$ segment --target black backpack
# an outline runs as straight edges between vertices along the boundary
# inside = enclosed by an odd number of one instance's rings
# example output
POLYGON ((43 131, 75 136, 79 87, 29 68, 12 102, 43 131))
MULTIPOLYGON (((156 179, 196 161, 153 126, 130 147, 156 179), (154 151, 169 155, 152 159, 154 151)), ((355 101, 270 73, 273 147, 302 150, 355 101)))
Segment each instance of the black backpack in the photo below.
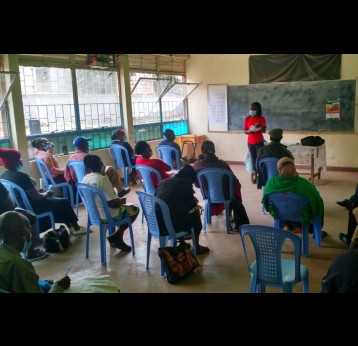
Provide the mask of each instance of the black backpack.
POLYGON ((319 136, 307 136, 309 137, 302 138, 301 141, 301 145, 304 146, 319 146, 325 143, 325 140, 319 136))
POLYGON ((69 234, 65 226, 61 225, 59 229, 49 231, 44 234, 43 242, 43 246, 46 252, 52 253, 65 251, 65 249, 67 249, 70 244, 69 234))

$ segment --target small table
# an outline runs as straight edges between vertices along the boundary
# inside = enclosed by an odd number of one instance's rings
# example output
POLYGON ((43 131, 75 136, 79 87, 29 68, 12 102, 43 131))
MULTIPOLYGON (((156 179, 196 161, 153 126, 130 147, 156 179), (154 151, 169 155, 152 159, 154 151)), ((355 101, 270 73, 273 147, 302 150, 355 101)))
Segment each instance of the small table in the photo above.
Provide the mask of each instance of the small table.
POLYGON ((180 135, 182 146, 183 147, 181 149, 183 154, 184 150, 184 145, 188 145, 188 144, 192 146, 193 154, 192 158, 196 158, 200 153, 199 149, 201 148, 201 143, 203 143, 205 141, 206 137, 205 135, 182 135, 181 137, 180 135), (198 145, 199 143, 199 147, 198 145))
POLYGON ((287 148, 292 154, 294 157, 295 165, 297 164, 306 165, 310 167, 310 173, 301 173, 304 174, 309 174, 310 176, 309 180, 314 184, 314 178, 317 177, 320 181, 321 173, 327 171, 326 159, 326 155, 325 144, 318 146, 303 146, 300 144, 295 144, 293 145, 288 145, 287 148))

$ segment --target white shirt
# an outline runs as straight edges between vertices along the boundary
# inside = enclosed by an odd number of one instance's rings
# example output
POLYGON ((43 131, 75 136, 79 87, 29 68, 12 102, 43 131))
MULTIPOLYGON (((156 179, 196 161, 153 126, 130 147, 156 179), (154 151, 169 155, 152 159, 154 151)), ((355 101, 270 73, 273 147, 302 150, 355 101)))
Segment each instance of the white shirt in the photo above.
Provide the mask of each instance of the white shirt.
MULTIPOLYGON (((92 172, 84 176, 82 183, 97 187, 103 192, 105 197, 107 201, 113 200, 117 198, 117 196, 112 185, 109 180, 107 176, 104 176, 99 173, 92 172)), ((102 204, 96 195, 96 203, 101 219, 106 220, 106 217, 103 208, 102 204)), ((119 216, 119 208, 113 208, 109 207, 110 212, 113 218, 119 216)))

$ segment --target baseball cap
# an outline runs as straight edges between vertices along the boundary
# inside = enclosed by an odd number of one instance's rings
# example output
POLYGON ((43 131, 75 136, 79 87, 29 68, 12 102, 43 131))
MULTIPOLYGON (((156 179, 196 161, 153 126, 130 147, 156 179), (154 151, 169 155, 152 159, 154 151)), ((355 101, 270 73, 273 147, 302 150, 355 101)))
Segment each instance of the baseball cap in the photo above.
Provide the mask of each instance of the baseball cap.
POLYGON ((88 138, 81 136, 77 136, 79 137, 74 138, 73 142, 73 146, 76 147, 80 147, 86 143, 87 142, 92 140, 92 137, 88 137, 88 138))
POLYGON ((269 131, 269 134, 272 139, 277 140, 278 140, 282 139, 283 135, 283 130, 279 128, 275 128, 277 129, 273 129, 269 131))

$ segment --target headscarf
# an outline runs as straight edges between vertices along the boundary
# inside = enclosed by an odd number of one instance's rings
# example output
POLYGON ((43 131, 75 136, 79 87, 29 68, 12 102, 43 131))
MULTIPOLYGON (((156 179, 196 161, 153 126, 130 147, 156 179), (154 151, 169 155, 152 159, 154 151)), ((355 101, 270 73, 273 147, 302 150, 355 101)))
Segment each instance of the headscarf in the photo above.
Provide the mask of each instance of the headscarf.
POLYGON ((2 148, 0 148, 0 161, 6 170, 7 169, 15 168, 18 164, 20 162, 21 154, 20 152, 14 149, 2 148))
POLYGON ((287 157, 284 157, 280 159, 277 164, 277 168, 280 176, 288 178, 289 177, 295 176, 297 175, 296 168, 294 162, 291 158, 287 157))

